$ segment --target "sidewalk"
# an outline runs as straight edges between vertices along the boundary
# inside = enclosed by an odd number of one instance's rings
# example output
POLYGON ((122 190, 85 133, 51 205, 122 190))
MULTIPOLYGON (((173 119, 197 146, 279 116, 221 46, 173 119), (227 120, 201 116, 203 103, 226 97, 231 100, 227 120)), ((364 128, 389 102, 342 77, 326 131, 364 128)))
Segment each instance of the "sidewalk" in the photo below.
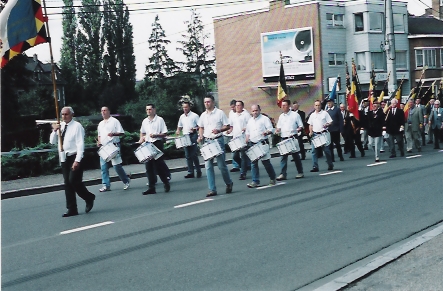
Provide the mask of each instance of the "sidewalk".
MULTIPOLYGON (((374 258, 370 258, 349 267, 349 271, 343 271, 341 277, 333 279, 328 282, 326 277, 320 288, 317 284, 314 288, 307 286, 301 290, 346 290, 355 291, 406 290, 443 291, 443 222, 414 237, 398 244, 398 246, 393 246, 393 250, 374 255, 374 258)), ((61 174, 43 176, 10 181, 1 181, 1 188, 2 199, 31 195, 61 190, 63 189, 61 174)), ((84 171, 84 181, 86 185, 101 185, 101 173, 100 169, 84 171)), ((143 164, 124 165, 125 170, 130 173, 132 179, 145 177, 145 169, 143 164)), ((186 171, 186 163, 185 158, 166 160, 166 163, 172 172, 186 171)), ((272 158, 279 156, 278 149, 274 147, 271 151, 272 158)), ((111 181, 119 181, 118 176, 111 169, 111 181)), ((230 154, 227 154, 227 163, 231 165, 230 154)), ((201 166, 204 160, 200 157, 201 166)), ((306 158, 310 158, 309 152, 306 158)))

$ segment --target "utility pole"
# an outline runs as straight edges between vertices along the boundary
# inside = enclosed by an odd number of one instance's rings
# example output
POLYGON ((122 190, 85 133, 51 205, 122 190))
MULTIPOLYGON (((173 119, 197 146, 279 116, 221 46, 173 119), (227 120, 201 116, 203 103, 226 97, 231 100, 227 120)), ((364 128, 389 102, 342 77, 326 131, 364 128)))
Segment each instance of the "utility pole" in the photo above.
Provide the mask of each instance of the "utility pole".
POLYGON ((389 97, 396 89, 397 84, 396 67, 396 60, 395 45, 394 26, 393 19, 392 0, 385 0, 385 10, 386 28, 385 47, 387 62, 387 72, 391 72, 391 77, 388 83, 388 89, 389 97))

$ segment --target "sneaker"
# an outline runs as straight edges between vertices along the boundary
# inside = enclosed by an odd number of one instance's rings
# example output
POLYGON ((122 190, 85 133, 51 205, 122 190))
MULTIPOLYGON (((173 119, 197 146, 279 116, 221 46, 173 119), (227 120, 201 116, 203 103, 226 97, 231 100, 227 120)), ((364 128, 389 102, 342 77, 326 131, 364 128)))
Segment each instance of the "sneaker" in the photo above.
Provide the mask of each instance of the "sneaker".
POLYGON ((281 174, 275 179, 278 181, 286 180, 286 177, 282 174, 281 174))
POLYGON ((380 150, 380 153, 384 153, 386 151, 384 150, 380 150))
POLYGON ((269 185, 274 186, 272 185, 276 185, 276 180, 275 179, 271 179, 269 185))
POLYGON ((103 187, 98 190, 101 192, 111 191, 110 187, 103 186, 103 187))
POLYGON ((296 175, 295 179, 299 179, 304 178, 304 174, 302 173, 300 173, 296 175))
POLYGON ((212 197, 217 195, 217 192, 215 191, 211 191, 205 196, 208 197, 212 197))
POLYGON ((130 186, 130 180, 128 180, 128 182, 124 184, 123 190, 127 190, 130 186))
MULTIPOLYGON (((250 188, 256 188, 260 185, 259 184, 253 181, 253 182, 247 184, 247 187, 250 188)), ((272 180, 270 181, 274 181, 276 180, 272 180)))

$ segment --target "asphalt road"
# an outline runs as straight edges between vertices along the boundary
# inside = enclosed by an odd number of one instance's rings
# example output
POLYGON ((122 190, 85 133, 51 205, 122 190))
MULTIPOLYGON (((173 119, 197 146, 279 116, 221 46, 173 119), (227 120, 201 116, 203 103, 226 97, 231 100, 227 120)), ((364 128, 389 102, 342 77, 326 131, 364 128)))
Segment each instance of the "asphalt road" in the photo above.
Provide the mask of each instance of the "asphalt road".
MULTIPOLYGON (((293 180, 296 173, 294 164, 289 165, 289 179, 286 184, 258 190, 246 188, 246 181, 238 181, 238 174, 232 175, 234 182, 234 193, 206 200, 207 186, 206 177, 184 181, 182 173, 173 173, 171 193, 164 193, 162 185, 157 186, 157 195, 142 196, 141 192, 146 189, 146 179, 134 179, 129 190, 123 191, 119 182, 112 184, 113 191, 98 194, 94 208, 89 214, 84 214, 84 202, 78 199, 80 216, 62 219, 64 195, 61 191, 26 197, 2 200, 2 290, 295 290, 316 282, 442 221, 443 196, 440 191, 442 152, 433 151, 415 158, 398 158, 373 166, 367 166, 374 161, 369 151, 367 157, 335 163, 335 173, 327 175, 325 160, 320 159, 320 173, 309 173, 311 160, 304 161, 305 179, 293 180), (70 233, 62 233, 86 226, 95 227, 70 233), (182 205, 196 201, 202 202, 194 205, 182 205)), ((224 186, 218 169, 216 169, 218 193, 224 193, 224 186)), ((266 173, 261 165, 262 182, 267 182, 266 173)), ((278 159, 273 159, 274 168, 279 169, 278 159)), ((97 193, 98 186, 90 186, 91 191, 97 193)))

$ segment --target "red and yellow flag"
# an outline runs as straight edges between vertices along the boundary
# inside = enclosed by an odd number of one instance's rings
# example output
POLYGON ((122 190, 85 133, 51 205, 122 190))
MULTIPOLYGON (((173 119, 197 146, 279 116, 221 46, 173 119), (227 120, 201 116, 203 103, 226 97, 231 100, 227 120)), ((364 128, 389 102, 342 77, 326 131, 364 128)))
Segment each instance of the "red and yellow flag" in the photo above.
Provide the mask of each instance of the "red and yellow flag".
POLYGON ((48 42, 45 25, 47 19, 43 16, 41 4, 40 0, 9 0, 0 14, 0 41, 2 46, 0 55, 1 59, 1 63, 0 67, 2 68, 14 57, 32 47, 42 43, 48 42))

